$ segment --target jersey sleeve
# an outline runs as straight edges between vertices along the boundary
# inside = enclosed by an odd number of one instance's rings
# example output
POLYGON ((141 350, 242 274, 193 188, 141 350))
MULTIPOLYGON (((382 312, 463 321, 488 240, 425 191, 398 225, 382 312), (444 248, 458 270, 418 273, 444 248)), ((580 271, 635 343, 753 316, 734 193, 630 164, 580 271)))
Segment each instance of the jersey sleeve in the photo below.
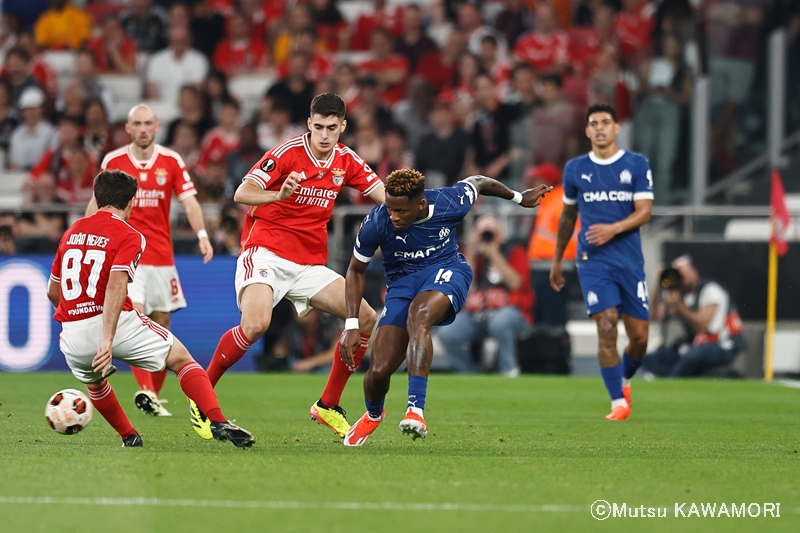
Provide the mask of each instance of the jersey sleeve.
POLYGON ((271 149, 253 166, 243 178, 251 180, 264 190, 268 189, 270 182, 273 182, 286 172, 288 174, 287 168, 290 162, 291 158, 288 154, 284 154, 280 157, 276 156, 271 149))
POLYGON ((127 234, 115 253, 110 270, 111 272, 118 271, 122 271, 127 273, 130 281, 133 281, 139 261, 146 245, 145 239, 143 235, 137 232, 131 232, 127 234))
POLYGON ((196 195, 197 191, 189 173, 183 160, 178 154, 175 154, 174 165, 172 176, 173 193, 180 202, 189 197, 196 195))
POLYGON ((382 182, 375 172, 371 169, 372 168, 350 149, 346 147, 345 152, 346 156, 349 160, 349 168, 345 180, 344 185, 351 187, 359 191, 365 196, 367 196, 380 186, 382 182))
POLYGON ((634 177, 633 190, 633 201, 644 200, 654 200, 653 185, 653 179, 652 172, 650 168, 648 160, 643 156, 641 156, 638 167, 639 167, 634 177))
POLYGON ((357 234, 353 251, 353 256, 358 260, 364 263, 369 263, 380 245, 380 237, 376 214, 379 209, 383 206, 379 205, 374 208, 362 221, 358 234, 357 234))
POLYGON ((575 177, 575 163, 569 161, 564 169, 563 176, 563 203, 567 205, 576 205, 578 193, 575 177))
POLYGON ((458 222, 465 217, 472 207, 478 197, 478 191, 474 184, 467 180, 461 180, 451 187, 446 187, 439 189, 440 195, 435 202, 435 209, 446 209, 446 220, 453 222, 458 222))
POLYGON ((51 268, 50 279, 53 283, 59 284, 61 279, 61 273, 63 250, 63 244, 67 234, 66 231, 60 242, 51 268))

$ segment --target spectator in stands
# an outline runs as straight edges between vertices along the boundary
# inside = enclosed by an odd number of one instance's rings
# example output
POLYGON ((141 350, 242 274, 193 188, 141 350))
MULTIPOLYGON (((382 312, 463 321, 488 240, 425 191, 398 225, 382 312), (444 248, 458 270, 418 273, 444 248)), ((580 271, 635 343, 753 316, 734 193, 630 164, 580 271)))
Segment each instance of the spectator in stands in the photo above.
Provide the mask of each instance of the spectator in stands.
POLYGON ((496 38, 491 35, 485 35, 481 41, 481 50, 478 55, 483 66, 491 76, 495 85, 495 92, 500 101, 504 100, 509 89, 509 80, 510 68, 507 60, 500 58, 498 44, 496 38))
POLYGON ((710 370, 731 364, 744 345, 741 334, 742 324, 734 302, 727 290, 714 281, 702 279, 690 256, 684 255, 672 261, 672 268, 662 272, 659 282, 653 289, 650 302, 652 322, 661 321, 664 328, 672 320, 677 320, 682 326, 682 333, 676 336, 665 335, 665 343, 655 352, 646 355, 641 366, 646 371, 659 376, 684 377, 698 376, 710 370))
POLYGON ((29 71, 30 75, 44 92, 47 98, 46 108, 58 96, 59 86, 57 73, 43 57, 33 37, 33 34, 29 32, 21 32, 17 38, 17 46, 26 50, 29 55, 29 71))
POLYGON ((511 83, 504 102, 513 108, 515 117, 509 128, 509 136, 510 158, 508 171, 512 179, 512 183, 522 184, 522 178, 530 163, 530 142, 526 127, 527 123, 535 108, 541 104, 536 93, 537 78, 532 66, 526 62, 518 62, 511 73, 511 83))
MULTIPOLYGON (((368 113, 362 112, 355 116, 356 135, 353 145, 354 149, 359 156, 375 170, 382 157, 383 153, 383 144, 378 125, 374 117, 368 113)), ((387 176, 379 176, 382 180, 387 176)))
POLYGON ((400 124, 391 124, 383 133, 383 150, 378 165, 374 168, 378 176, 387 176, 395 170, 403 168, 414 168, 414 153, 407 148, 407 138, 405 129, 400 124))
POLYGON ((426 12, 428 22, 426 32, 440 48, 444 47, 450 36, 455 29, 453 22, 448 18, 444 0, 434 0, 430 2, 426 2, 426 12))
POLYGON ((110 150, 114 150, 130 144, 131 140, 129 135, 126 130, 126 121, 120 121, 111 125, 110 150))
POLYGON ((593 15, 590 27, 583 28, 578 32, 573 33, 570 44, 572 66, 578 76, 586 76, 597 65, 598 57, 606 46, 612 45, 616 51, 616 38, 614 34, 614 11, 607 4, 599 4, 593 11, 593 15))
POLYGON ((19 22, 19 16, 4 12, 3 11, 0 15, 0 65, 4 65, 6 53, 17 44, 17 38, 19 22))
POLYGON ((167 14, 167 35, 169 35, 169 30, 178 27, 187 28, 190 35, 192 35, 191 26, 192 17, 190 8, 188 4, 181 2, 175 2, 169 6, 167 14))
POLYGON ((259 109, 257 128, 257 145, 265 152, 295 136, 300 135, 308 130, 302 127, 292 124, 292 107, 287 101, 279 99, 264 98, 259 109))
POLYGON ((285 23, 284 13, 286 6, 285 0, 237 0, 237 7, 243 14, 250 26, 250 33, 253 39, 258 40, 263 43, 271 42, 277 35, 277 28, 285 23))
POLYGON ((315 28, 324 46, 325 51, 332 52, 336 52, 341 49, 346 49, 348 44, 347 39, 348 35, 347 28, 347 23, 340 11, 337 5, 337 0, 310 0, 311 13, 315 28))
POLYGON ((241 117, 241 110, 239 104, 234 100, 229 100, 221 106, 218 118, 219 125, 206 133, 201 143, 199 160, 196 167, 198 172, 201 176, 205 175, 211 163, 224 167, 225 158, 227 154, 237 149, 239 145, 239 121, 241 117))
POLYGON ((290 56, 288 73, 286 77, 269 88, 266 95, 274 100, 282 100, 288 102, 292 109, 292 123, 299 125, 306 124, 313 95, 314 89, 307 76, 309 65, 309 59, 304 53, 296 52, 290 56))
POLYGON ((564 73, 568 66, 570 45, 567 33, 559 29, 555 11, 551 6, 542 3, 537 6, 534 30, 524 35, 517 40, 513 50, 514 56, 520 60, 528 62, 538 74, 549 73, 564 73))
POLYGON ((577 154, 578 147, 577 136, 577 125, 575 111, 571 103, 563 97, 561 77, 556 74, 549 74, 541 77, 541 94, 542 106, 535 109, 527 123, 527 128, 531 151, 531 165, 538 165, 544 163, 551 163, 557 166, 562 166, 569 159, 577 154))
POLYGON ((430 118, 434 131, 422 137, 415 152, 416 166, 425 176, 427 186, 431 188, 450 186, 454 185, 462 175, 462 169, 464 165, 469 138, 467 134, 456 122, 455 117, 447 103, 437 98, 433 105, 430 118))
POLYGON ((381 28, 386 30, 395 37, 402 35, 403 27, 403 14, 401 6, 387 7, 387 0, 373 0, 373 10, 360 14, 351 30, 349 39, 350 49, 357 51, 365 51, 369 49, 370 45, 370 37, 376 29, 381 28))
POLYGON ((575 10, 573 17, 573 26, 578 27, 585 27, 592 26, 596 15, 599 9, 606 7, 611 8, 612 15, 621 9, 621 0, 580 0, 575 10))
MULTIPOLYGON (((191 33, 193 37, 193 47, 202 53, 210 60, 226 36, 226 26, 229 39, 233 41, 240 40, 233 36, 233 16, 244 16, 239 12, 235 12, 227 17, 213 8, 209 0, 198 0, 193 3, 190 26, 191 33)), ((266 54, 264 42, 262 33, 260 40, 251 35, 254 41, 258 43, 266 54)), ((246 16, 244 19, 245 31, 249 36, 251 26, 246 16)), ((238 27, 236 31, 243 32, 238 27)))
MULTIPOLYGON (((277 37, 273 45, 273 56, 274 64, 280 66, 289 61, 291 54, 294 49, 294 38, 303 30, 314 30, 314 24, 308 4, 300 3, 296 3, 292 9, 289 16, 286 30, 277 37)), ((324 49, 324 45, 320 43, 319 47, 324 49)))
POLYGON ((460 2, 457 7, 457 22, 458 28, 466 34, 467 40, 467 49, 472 53, 476 55, 480 53, 481 43, 482 38, 487 35, 492 35, 497 40, 501 59, 507 58, 508 48, 505 40, 498 30, 491 26, 484 24, 483 17, 478 6, 471 2, 460 2))
POLYGON ((655 9, 649 0, 622 0, 623 10, 616 14, 614 22, 614 31, 625 67, 632 66, 649 53, 651 49, 651 35, 654 25, 654 17, 655 9))
POLYGON ((216 70, 211 70, 201 85, 201 93, 203 97, 204 109, 204 113, 213 120, 218 116, 222 103, 234 99, 229 90, 227 83, 227 78, 224 73, 216 70))
POLYGON ((107 15, 103 22, 101 34, 87 42, 87 48, 94 56, 98 73, 135 74, 137 67, 136 56, 138 49, 134 40, 126 35, 120 20, 115 15, 107 15))
MULTIPOLYGON (((255 126, 252 124, 246 124, 239 130, 239 144, 238 148, 227 155, 226 160, 226 165, 225 194, 228 199, 232 199, 236 190, 241 183, 243 178, 258 161, 263 155, 266 150, 262 149, 259 144, 259 140, 255 126)), ((288 122, 288 107, 285 113, 288 122)))
POLYGON ((452 324, 438 329, 437 336, 443 346, 446 358, 452 369, 461 373, 472 373, 477 371, 469 349, 472 343, 491 337, 497 342, 497 372, 506 377, 517 377, 520 372, 517 357, 517 339, 531 323, 531 310, 533 303, 533 295, 530 287, 528 262, 524 249, 520 246, 507 243, 497 220, 491 216, 484 216, 477 221, 473 230, 467 235, 466 258, 474 273, 472 285, 463 310, 458 314, 452 324))
POLYGON ((533 24, 533 16, 529 9, 526 8, 524 0, 503 0, 503 10, 500 12, 495 20, 495 25, 508 44, 508 46, 513 48, 517 39, 529 30, 533 24))
POLYGON ((642 97, 635 120, 635 149, 647 157, 653 170, 653 189, 657 203, 672 204, 673 192, 672 170, 676 158, 680 136, 680 127, 684 111, 691 101, 693 81, 690 69, 684 64, 681 44, 673 34, 666 34, 662 41, 662 52, 659 56, 644 62, 640 70, 640 93, 642 97))
POLYGON ((21 96, 26 89, 31 88, 39 88, 38 83, 31 77, 31 56, 23 47, 15 46, 8 51, 4 68, 5 73, 3 78, 8 82, 11 87, 12 93, 12 107, 17 110, 21 109, 19 103, 21 96))
POLYGON ((407 59, 411 72, 415 70, 422 56, 430 51, 438 49, 436 43, 426 35, 424 27, 423 13, 420 7, 415 4, 408 4, 403 9, 403 31, 401 36, 396 39, 395 52, 403 56, 407 59))
POLYGON ((514 106, 499 103, 494 92, 494 87, 491 77, 486 72, 478 75, 475 81, 475 101, 476 109, 470 139, 470 149, 468 155, 468 166, 470 174, 479 174, 489 176, 499 180, 506 180, 510 177, 504 173, 510 159, 509 127, 516 117, 514 106))
MULTIPOLYGON (((34 183, 46 175, 53 176, 58 188, 70 180, 69 168, 72 155, 79 151, 85 151, 82 146, 79 123, 69 117, 62 117, 58 124, 57 141, 53 148, 46 150, 35 166, 31 169, 29 183, 34 183)), ((99 163, 90 156, 90 169, 94 171, 99 163)))
POLYGON ((511 89, 507 95, 506 99, 506 103, 519 105, 520 119, 526 119, 533 111, 541 103, 536 92, 537 77, 532 66, 528 63, 523 62, 515 65, 511 73, 511 89))
POLYGON ((265 44, 250 36, 250 25, 241 12, 234 12, 229 19, 229 37, 218 44, 214 53, 212 63, 214 68, 225 73, 229 77, 245 73, 264 72, 268 64, 268 55, 265 44))
POLYGON ((433 50, 423 55, 420 59, 416 73, 426 79, 436 93, 441 92, 453 78, 456 72, 459 57, 464 52, 466 44, 465 33, 458 31, 453 31, 449 35, 441 50, 433 50))
POLYGON ((475 110, 475 92, 477 77, 482 74, 488 75, 479 57, 466 50, 458 59, 456 72, 448 86, 441 92, 441 96, 450 103, 460 123, 466 124, 469 117, 475 110))
POLYGON ((16 252, 16 245, 15 241, 18 227, 17 217, 12 213, 0 213, 0 255, 14 255, 16 252))
POLYGON ((75 205, 86 205, 93 196, 93 185, 95 174, 95 170, 92 164, 93 159, 84 149, 79 147, 71 153, 64 177, 58 180, 56 195, 63 203, 70 206, 75 205))
POLYGON ((283 327, 280 337, 272 346, 272 357, 280 361, 285 360, 283 368, 287 368, 294 373, 329 373, 334 356, 334 352, 342 326, 341 320, 313 308, 311 312, 301 317, 295 317, 283 327))
POLYGON ((85 92, 87 98, 99 98, 107 109, 113 109, 115 99, 113 94, 104 86, 100 82, 97 76, 96 67, 96 60, 94 54, 87 50, 79 50, 75 56, 75 78, 72 83, 79 85, 85 92))
POLYGON ((83 135, 83 146, 90 155, 96 161, 101 161, 107 152, 111 151, 111 129, 108 120, 107 112, 102 100, 95 98, 89 98, 85 107, 85 127, 83 135))
MULTIPOLYGON (((531 282, 536 296, 534 310, 534 323, 558 326, 566 326, 568 295, 566 291, 555 292, 550 285, 549 273, 556 247, 559 221, 563 206, 562 174, 558 167, 549 163, 545 163, 529 170, 527 187, 535 187, 544 183, 554 188, 543 198, 536 213, 528 245, 528 256, 531 266, 531 282)), ((568 242, 563 257, 565 261, 575 261, 577 254, 577 236, 580 229, 580 222, 578 221, 572 237, 568 242)))
POLYGON ((77 50, 91 37, 92 33, 93 22, 90 15, 82 9, 71 4, 69 0, 49 0, 51 8, 44 12, 37 21, 34 29, 36 42, 40 47, 53 50, 60 49, 70 49, 77 50))
POLYGON ((82 85, 73 82, 66 88, 62 99, 56 103, 56 108, 51 115, 51 122, 55 124, 59 123, 62 118, 68 118, 83 126, 85 121, 85 105, 88 95, 82 85))
POLYGON ((135 41, 139 51, 151 54, 163 48, 165 43, 167 31, 167 12, 159 5, 154 5, 152 0, 131 0, 131 7, 121 14, 121 21, 127 35, 135 41))
POLYGON ((379 131, 384 131, 393 120, 392 113, 386 105, 381 97, 377 80, 375 78, 367 76, 359 79, 358 82, 360 98, 358 105, 351 111, 355 114, 362 115, 369 115, 375 123, 379 131))
POLYGON ((19 219, 16 245, 18 253, 40 254, 54 254, 67 226, 67 219, 66 214, 63 210, 63 204, 57 195, 57 183, 54 176, 47 173, 33 183, 33 187, 26 191, 23 205, 38 208, 27 210, 19 219), (41 209, 49 207, 56 209, 41 209))
MULTIPOLYGON (((298 32, 293 41, 293 52, 305 54, 308 59, 310 67, 307 73, 307 77, 313 84, 322 78, 333 76, 336 67, 336 63, 333 55, 327 52, 319 50, 317 44, 319 41, 316 32, 311 29, 305 29, 298 32)), ((288 71, 288 64, 284 64, 279 67, 279 77, 284 78, 288 71)))
POLYGON ((409 63, 407 59, 399 54, 393 53, 394 43, 392 35, 382 28, 378 28, 371 35, 370 58, 357 66, 358 77, 373 77, 377 80, 382 99, 386 105, 391 106, 398 102, 403 96, 405 92, 406 81, 409 73, 409 63))
POLYGON ((178 122, 175 126, 173 132, 173 141, 167 146, 171 149, 178 153, 184 161, 189 172, 195 176, 194 169, 199 157, 199 139, 196 130, 190 123, 178 122))
POLYGON ((396 104, 393 109, 394 121, 402 126, 406 133, 409 148, 415 152, 421 137, 433 131, 429 118, 433 101, 435 96, 430 86, 424 78, 417 76, 410 80, 408 86, 407 97, 396 104))
POLYGON ((187 27, 176 26, 169 29, 168 40, 168 47, 163 51, 153 54, 149 60, 145 77, 147 98, 159 101, 177 106, 180 89, 185 84, 198 84, 205 78, 209 68, 207 60, 203 54, 191 48, 191 37, 187 27))
POLYGON ((350 113, 358 104, 360 98, 356 75, 354 67, 349 63, 340 63, 336 66, 335 81, 335 92, 342 97, 346 105, 347 112, 350 113))
POLYGON ((56 130, 50 123, 43 119, 43 106, 45 102, 45 95, 37 86, 26 88, 19 99, 19 105, 22 122, 14 131, 11 136, 9 146, 9 165, 12 170, 30 170, 40 159, 53 142, 56 136, 56 130))
MULTIPOLYGON (((9 145, 11 136, 13 132, 19 124, 18 114, 12 106, 12 90, 8 81, 4 79, 0 79, 0 151, 7 152, 9 145)), ((1 170, 5 165, 0 165, 1 170)))
POLYGON ((184 85, 180 90, 178 104, 180 112, 179 116, 170 122, 167 127, 164 144, 168 146, 174 142, 176 129, 179 124, 184 124, 194 129, 195 135, 198 139, 202 139, 209 130, 214 127, 214 123, 206 112, 206 108, 203 104, 203 96, 197 86, 193 85, 184 85))

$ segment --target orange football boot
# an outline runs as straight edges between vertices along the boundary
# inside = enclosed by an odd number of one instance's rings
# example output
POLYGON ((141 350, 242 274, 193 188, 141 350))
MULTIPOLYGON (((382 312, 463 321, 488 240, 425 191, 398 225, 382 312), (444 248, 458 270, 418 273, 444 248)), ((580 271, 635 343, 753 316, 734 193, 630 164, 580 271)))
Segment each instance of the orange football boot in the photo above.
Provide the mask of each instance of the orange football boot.
POLYGON ((370 418, 368 413, 366 413, 354 424, 350 428, 345 435, 343 442, 344 446, 363 446, 369 437, 380 424, 385 417, 385 407, 381 413, 381 418, 377 420, 370 418))

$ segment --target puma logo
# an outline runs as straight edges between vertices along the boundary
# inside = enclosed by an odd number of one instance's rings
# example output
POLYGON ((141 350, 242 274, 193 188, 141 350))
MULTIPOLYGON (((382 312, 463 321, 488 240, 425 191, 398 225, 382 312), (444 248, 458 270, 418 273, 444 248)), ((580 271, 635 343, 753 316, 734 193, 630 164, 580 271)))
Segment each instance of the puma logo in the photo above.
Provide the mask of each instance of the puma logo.
POLYGON ((405 244, 406 244, 406 240, 408 236, 408 235, 402 237, 398 235, 394 237, 399 240, 400 240, 405 244))
POLYGON ((589 174, 581 174, 581 179, 583 179, 591 183, 592 180, 591 179, 593 174, 591 173, 589 174))

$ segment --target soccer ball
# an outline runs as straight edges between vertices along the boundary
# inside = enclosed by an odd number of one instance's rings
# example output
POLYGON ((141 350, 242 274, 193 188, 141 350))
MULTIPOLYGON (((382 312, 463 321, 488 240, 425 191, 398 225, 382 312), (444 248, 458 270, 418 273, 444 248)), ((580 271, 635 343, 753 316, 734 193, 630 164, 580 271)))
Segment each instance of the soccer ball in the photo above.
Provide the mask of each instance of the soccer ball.
POLYGON ((46 420, 51 429, 62 434, 72 435, 82 430, 91 420, 93 413, 92 403, 84 393, 75 389, 64 389, 54 394, 47 403, 45 411, 46 420))

